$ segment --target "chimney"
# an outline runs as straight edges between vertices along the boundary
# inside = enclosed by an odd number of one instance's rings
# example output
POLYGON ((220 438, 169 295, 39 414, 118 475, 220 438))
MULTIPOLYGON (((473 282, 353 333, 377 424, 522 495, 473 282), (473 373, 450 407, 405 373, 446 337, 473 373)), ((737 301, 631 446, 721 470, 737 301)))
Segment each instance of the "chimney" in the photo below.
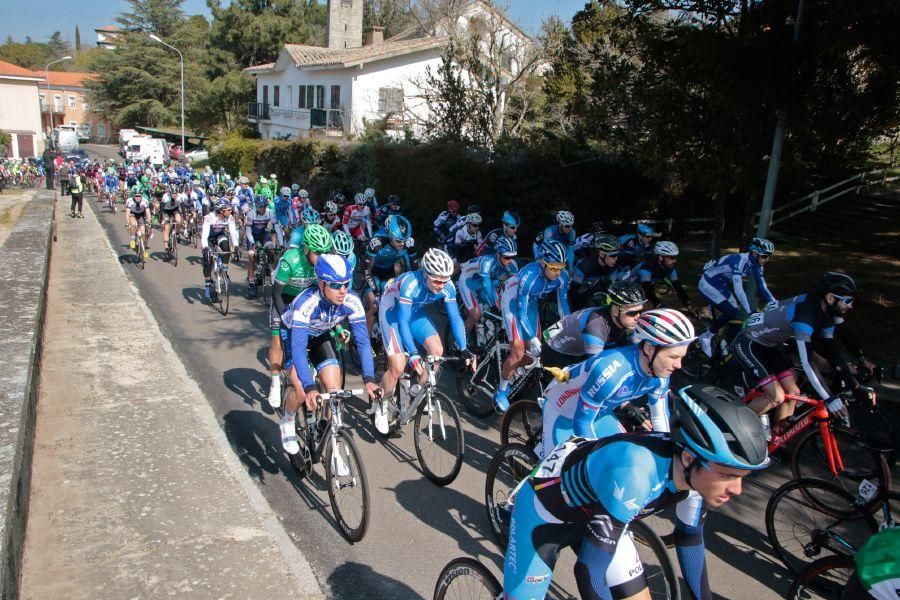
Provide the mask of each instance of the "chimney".
POLYGON ((365 41, 364 46, 376 46, 382 44, 384 41, 384 27, 375 26, 366 32, 365 41))

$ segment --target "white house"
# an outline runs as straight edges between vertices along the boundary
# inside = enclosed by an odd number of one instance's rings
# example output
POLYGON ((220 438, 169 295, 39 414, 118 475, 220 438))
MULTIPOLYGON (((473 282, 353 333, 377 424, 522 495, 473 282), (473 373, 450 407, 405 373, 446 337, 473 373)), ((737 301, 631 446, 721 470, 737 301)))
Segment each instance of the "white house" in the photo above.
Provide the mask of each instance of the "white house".
MULTIPOLYGON (((317 133, 330 136, 358 135, 364 131, 365 123, 384 119, 399 132, 407 124, 423 121, 427 116, 428 106, 421 96, 421 84, 429 67, 435 73, 454 27, 453 23, 434 23, 427 31, 422 28, 411 28, 388 40, 383 40, 383 29, 375 28, 362 40, 362 0, 331 0, 329 4, 328 47, 286 44, 274 63, 253 66, 244 70, 256 78, 257 96, 248 111, 249 121, 256 123, 263 139, 292 139, 317 133)), ((516 48, 504 60, 504 70, 516 72, 521 55, 531 42, 527 35, 502 16, 501 37, 510 48, 516 48)), ((468 5, 456 22, 455 27, 466 27, 476 18, 497 17, 486 3, 477 0, 468 5)))
POLYGON ((0 156, 4 155, 15 158, 24 158, 38 156, 43 152, 44 142, 41 133, 41 116, 38 85, 44 81, 43 75, 4 61, 0 61, 0 132, 9 133, 11 142, 7 148, 0 146, 0 156))

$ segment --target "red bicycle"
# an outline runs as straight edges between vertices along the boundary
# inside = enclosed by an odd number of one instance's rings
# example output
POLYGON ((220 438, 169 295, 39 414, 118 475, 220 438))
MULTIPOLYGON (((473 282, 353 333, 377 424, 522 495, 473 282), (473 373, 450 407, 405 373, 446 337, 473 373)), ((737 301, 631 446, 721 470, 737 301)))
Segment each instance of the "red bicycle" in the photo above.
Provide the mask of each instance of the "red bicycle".
MULTIPOLYGON (((772 454, 798 438, 789 458, 793 479, 808 478, 832 480, 854 495, 860 483, 865 479, 878 481, 879 485, 888 488, 890 480, 890 471, 887 462, 869 438, 865 434, 846 426, 828 412, 825 401, 797 395, 786 394, 785 399, 797 402, 799 406, 809 407, 788 418, 777 435, 773 435, 768 445, 768 452, 772 454)), ((764 395, 763 391, 754 389, 744 399, 745 404, 764 395)), ((844 401, 848 400, 852 392, 844 392, 841 396, 844 401)))

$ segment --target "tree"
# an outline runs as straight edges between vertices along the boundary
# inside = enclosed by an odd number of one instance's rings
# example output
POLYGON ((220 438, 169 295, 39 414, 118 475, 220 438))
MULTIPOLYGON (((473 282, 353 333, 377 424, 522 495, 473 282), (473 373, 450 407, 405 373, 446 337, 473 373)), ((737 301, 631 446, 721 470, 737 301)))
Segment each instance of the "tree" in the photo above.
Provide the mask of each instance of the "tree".
POLYGON ((441 63, 435 73, 427 66, 424 84, 420 88, 420 93, 429 106, 429 118, 423 123, 427 138, 449 143, 463 143, 483 145, 490 119, 484 111, 480 111, 472 89, 468 86, 461 67, 457 62, 455 45, 451 42, 442 55, 441 63))
POLYGON ((76 24, 75 33, 75 46, 76 52, 80 52, 81 50, 81 39, 79 27, 76 24))
POLYGON ((119 15, 116 20, 123 29, 130 31, 152 32, 163 38, 170 37, 175 33, 175 29, 184 21, 185 16, 181 6, 184 0, 127 0, 132 8, 131 12, 124 12, 119 15))
POLYGON ((407 1, 401 0, 365 0, 364 9, 364 31, 376 26, 385 28, 384 35, 386 39, 396 35, 415 23, 415 21, 407 1))
MULTIPOLYGON (((47 63, 54 59, 49 58, 49 49, 47 44, 35 43, 24 43, 8 42, 0 47, 0 59, 28 69, 37 70, 43 70, 47 63)), ((51 68, 55 70, 61 68, 61 62, 51 68)))
POLYGON ((50 37, 48 41, 49 55, 53 61, 71 53, 71 47, 64 39, 63 41, 60 31, 55 31, 50 37))

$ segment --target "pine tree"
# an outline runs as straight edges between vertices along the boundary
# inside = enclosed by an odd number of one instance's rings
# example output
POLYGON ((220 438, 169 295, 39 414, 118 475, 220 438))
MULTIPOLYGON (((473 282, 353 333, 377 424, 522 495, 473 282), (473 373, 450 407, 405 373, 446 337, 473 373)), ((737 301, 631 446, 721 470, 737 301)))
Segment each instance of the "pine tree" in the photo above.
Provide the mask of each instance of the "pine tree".
POLYGON ((75 33, 75 47, 76 51, 80 51, 81 49, 81 40, 79 27, 76 24, 75 33))

